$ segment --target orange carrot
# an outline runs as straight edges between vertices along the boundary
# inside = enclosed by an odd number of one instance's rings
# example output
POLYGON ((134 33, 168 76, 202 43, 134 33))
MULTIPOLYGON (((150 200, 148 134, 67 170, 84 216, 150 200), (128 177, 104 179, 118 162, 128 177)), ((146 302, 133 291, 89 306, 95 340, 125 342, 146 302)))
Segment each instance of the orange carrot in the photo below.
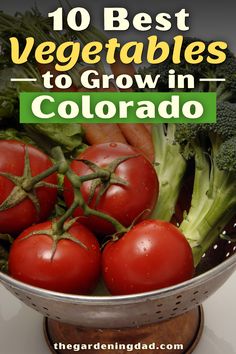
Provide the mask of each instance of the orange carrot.
MULTIPOLYGON (((110 65, 112 72, 114 75, 116 77, 122 74, 127 74, 131 76, 132 78, 137 73, 133 64, 123 64, 120 59, 119 55, 117 54, 115 57, 116 62, 115 63, 110 65)), ((121 92, 131 92, 134 90, 131 88, 129 89, 120 89, 121 92)))
POLYGON ((122 132, 129 144, 141 150, 148 159, 152 162, 154 161, 154 149, 153 144, 150 133, 147 130, 143 124, 118 124, 122 132))
MULTIPOLYGON (((83 129, 84 127, 86 139, 91 145, 95 144, 99 144, 113 142, 127 143, 126 140, 117 124, 82 124, 83 129)), ((108 89, 99 88, 101 89, 99 89, 87 90, 83 88, 80 88, 77 90, 81 92, 86 91, 100 91, 113 92, 118 91, 116 87, 112 82, 110 86, 108 89)))
POLYGON ((152 130, 152 124, 144 124, 145 128, 147 129, 150 134, 151 134, 152 130))
POLYGON ((91 145, 96 144, 106 143, 110 142, 114 142, 127 143, 120 129, 117 124, 82 124, 83 127, 85 131, 85 135, 87 140, 91 145))
MULTIPOLYGON (((91 144, 96 144, 110 142, 115 142, 128 143, 133 146, 139 148, 147 157, 152 163, 154 159, 154 149, 150 133, 150 128, 142 124, 81 124, 85 130, 86 140, 91 144)), ((111 69, 115 77, 122 74, 128 74, 133 77, 136 73, 135 67, 131 64, 125 65, 127 64, 122 64, 118 55, 116 58, 116 63, 111 65, 111 69)), ((101 90, 97 89, 96 91, 117 91, 116 85, 111 84, 110 88, 106 90, 101 90)), ((127 90, 119 90, 122 91, 133 91, 132 88, 127 90)), ((79 91, 84 91, 81 87, 79 91)))
MULTIPOLYGON (((152 163, 154 159, 154 149, 152 141, 150 132, 150 128, 142 124, 118 124, 122 132, 129 144, 140 149, 146 156, 152 163)), ((117 54, 115 63, 111 65, 111 69, 116 78, 119 75, 123 74, 127 74, 133 77, 137 73, 133 64, 123 64, 117 54)), ((133 88, 125 90, 119 90, 122 91, 133 91, 133 88)))
POLYGON ((120 57, 118 54, 115 57, 116 62, 115 63, 110 65, 112 72, 115 76, 116 77, 121 74, 127 74, 133 77, 136 73, 136 72, 135 68, 133 64, 125 64, 121 62, 120 57))

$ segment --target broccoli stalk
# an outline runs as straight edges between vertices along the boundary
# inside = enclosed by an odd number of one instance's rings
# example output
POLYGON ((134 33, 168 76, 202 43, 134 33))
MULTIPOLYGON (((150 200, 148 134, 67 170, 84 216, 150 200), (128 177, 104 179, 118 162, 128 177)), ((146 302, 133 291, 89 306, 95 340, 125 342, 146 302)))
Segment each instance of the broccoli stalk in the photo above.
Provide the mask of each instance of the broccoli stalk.
POLYGON ((197 201, 197 200, 192 199, 192 204, 188 214, 180 225, 180 229, 188 240, 192 248, 195 265, 199 263, 203 255, 207 250, 211 246, 234 215, 236 206, 236 192, 235 177, 230 172, 229 174, 221 171, 216 168, 214 177, 212 182, 213 186, 216 190, 214 196, 207 192, 203 193, 201 181, 197 188, 197 185, 193 186, 202 192, 201 204, 199 206, 193 203, 197 201))
POLYGON ((207 208, 207 202, 211 202, 210 201, 207 196, 207 191, 208 193, 210 183, 209 178, 210 168, 208 162, 207 156, 197 144, 194 146, 195 154, 195 170, 194 183, 191 203, 191 207, 183 222, 182 223, 186 230, 189 226, 191 227, 198 222, 199 218, 202 216, 203 210, 207 208))
POLYGON ((179 144, 175 142, 175 132, 176 128, 175 124, 162 125, 160 124, 153 127, 152 130, 155 154, 155 160, 154 164, 158 176, 160 189, 157 203, 152 213, 151 218, 154 219, 159 219, 169 221, 174 213, 176 204, 184 174, 186 170, 187 165, 186 161, 181 153, 181 148, 179 144))
POLYGON ((176 138, 182 146, 184 154, 188 150, 190 144, 195 163, 195 175, 191 206, 189 212, 185 215, 180 227, 180 229, 188 240, 192 248, 194 257, 195 265, 197 265, 208 248, 217 238, 234 215, 236 208, 236 137, 235 133, 236 123, 236 104, 224 103, 218 106, 218 119, 216 124, 212 125, 203 124, 196 127, 179 125, 176 134, 176 138))

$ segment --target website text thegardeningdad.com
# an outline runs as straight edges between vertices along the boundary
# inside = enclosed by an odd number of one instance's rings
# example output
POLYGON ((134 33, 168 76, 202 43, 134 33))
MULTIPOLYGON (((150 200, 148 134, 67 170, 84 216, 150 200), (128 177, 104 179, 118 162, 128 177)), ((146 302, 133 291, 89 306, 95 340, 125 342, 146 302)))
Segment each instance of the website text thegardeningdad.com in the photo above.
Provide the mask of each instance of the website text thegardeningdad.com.
POLYGON ((102 343, 96 342, 98 343, 89 343, 91 344, 86 343, 74 344, 54 343, 53 347, 54 347, 55 350, 71 350, 75 352, 93 350, 111 350, 109 351, 125 350, 128 352, 132 352, 137 350, 141 350, 145 351, 150 350, 171 350, 169 351, 178 350, 182 350, 184 349, 183 344, 158 344, 154 342, 148 344, 139 342, 134 344, 128 343, 123 344, 118 342, 112 343, 102 343))

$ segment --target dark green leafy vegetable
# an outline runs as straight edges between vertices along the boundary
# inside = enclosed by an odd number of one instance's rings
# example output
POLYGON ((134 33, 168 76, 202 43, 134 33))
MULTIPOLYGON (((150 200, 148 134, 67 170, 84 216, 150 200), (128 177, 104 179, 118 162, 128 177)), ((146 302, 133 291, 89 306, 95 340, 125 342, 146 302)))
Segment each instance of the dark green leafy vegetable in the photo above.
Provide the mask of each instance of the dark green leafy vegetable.
POLYGON ((8 259, 9 251, 10 247, 13 242, 13 238, 8 234, 0 234, 0 271, 7 272, 8 268, 8 259))
POLYGON ((0 130, 0 140, 15 140, 20 141, 27 144, 36 145, 34 141, 23 131, 17 130, 13 128, 8 128, 10 129, 0 130))
POLYGON ((85 146, 83 143, 83 132, 80 124, 74 123, 70 124, 39 124, 25 125, 24 129, 25 128, 28 134, 41 148, 45 149, 45 147, 49 154, 50 149, 55 146, 60 145, 63 151, 63 152, 73 154, 71 153, 78 154, 85 146))

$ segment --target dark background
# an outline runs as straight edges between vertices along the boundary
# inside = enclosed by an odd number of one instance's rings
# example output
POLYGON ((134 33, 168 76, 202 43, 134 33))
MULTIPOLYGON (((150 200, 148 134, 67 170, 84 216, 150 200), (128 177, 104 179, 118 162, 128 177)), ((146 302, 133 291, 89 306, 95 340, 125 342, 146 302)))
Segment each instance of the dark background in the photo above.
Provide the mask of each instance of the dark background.
MULTIPOLYGON (((109 6, 126 7, 131 13, 143 12, 147 12, 155 18, 155 14, 161 12, 168 12, 172 14, 184 8, 190 13, 190 30, 182 34, 186 36, 194 36, 202 39, 211 40, 224 40, 228 42, 231 49, 236 53, 236 42, 235 38, 236 30, 236 1, 230 0, 217 1, 201 0, 197 1, 181 0, 182 1, 170 0, 161 1, 155 0, 132 1, 100 0, 80 0, 70 0, 71 5, 76 6, 81 6, 86 8, 90 11, 92 18, 92 22, 101 28, 103 16, 103 6, 109 6)), ((0 10, 6 11, 10 13, 14 13, 20 11, 28 10, 36 4, 40 10, 45 14, 56 9, 60 5, 58 0, 41 1, 29 0, 0 0, 0 10)), ((166 32, 158 32, 154 30, 147 32, 130 31, 118 34, 126 41, 131 40, 141 40, 149 35, 154 33, 159 35, 162 40, 167 40, 177 33, 173 30, 166 32)), ((67 2, 62 0, 63 4, 67 2)))

